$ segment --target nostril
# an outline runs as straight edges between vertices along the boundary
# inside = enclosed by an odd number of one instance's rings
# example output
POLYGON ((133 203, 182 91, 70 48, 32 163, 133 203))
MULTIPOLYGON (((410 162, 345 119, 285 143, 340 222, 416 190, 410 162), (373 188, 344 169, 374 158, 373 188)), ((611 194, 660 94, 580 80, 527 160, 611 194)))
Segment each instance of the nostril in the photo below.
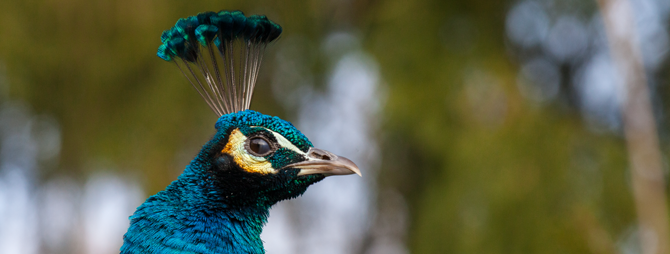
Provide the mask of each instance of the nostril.
POLYGON ((317 150, 313 151, 311 151, 309 155, 310 157, 322 160, 331 160, 334 158, 329 153, 317 150))

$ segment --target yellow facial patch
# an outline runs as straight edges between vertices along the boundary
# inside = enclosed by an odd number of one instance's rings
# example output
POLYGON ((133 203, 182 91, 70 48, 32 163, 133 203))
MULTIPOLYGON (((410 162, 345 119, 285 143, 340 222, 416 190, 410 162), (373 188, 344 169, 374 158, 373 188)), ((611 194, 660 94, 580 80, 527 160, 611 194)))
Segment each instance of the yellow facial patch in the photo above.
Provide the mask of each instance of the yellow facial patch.
POLYGON ((222 151, 224 153, 231 155, 236 163, 244 170, 251 173, 272 174, 277 172, 272 168, 271 163, 264 158, 255 156, 248 153, 245 148, 247 137, 238 130, 240 129, 236 129, 231 132, 229 137, 228 142, 222 151))

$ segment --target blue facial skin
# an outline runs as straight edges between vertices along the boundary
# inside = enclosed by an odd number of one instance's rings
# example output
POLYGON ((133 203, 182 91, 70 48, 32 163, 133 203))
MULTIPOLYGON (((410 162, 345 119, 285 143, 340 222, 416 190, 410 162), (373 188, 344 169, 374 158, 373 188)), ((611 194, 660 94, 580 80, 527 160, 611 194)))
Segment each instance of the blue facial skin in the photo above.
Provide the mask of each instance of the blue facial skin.
POLYGON ((264 224, 266 223, 270 207, 281 200, 297 197, 304 193, 308 186, 323 179, 321 174, 298 176, 299 169, 290 168, 282 169, 286 165, 305 160, 304 156, 286 148, 280 148, 265 157, 278 172, 274 174, 249 173, 236 164, 231 155, 222 153, 231 132, 238 128, 245 136, 256 135, 263 135, 271 141, 277 141, 263 127, 278 133, 287 139, 302 151, 307 152, 312 145, 310 141, 290 123, 277 117, 271 117, 251 110, 247 110, 221 116, 215 125, 217 132, 187 167, 181 176, 164 190, 148 198, 130 218, 131 224, 125 235, 121 253, 265 253, 260 236, 264 224))

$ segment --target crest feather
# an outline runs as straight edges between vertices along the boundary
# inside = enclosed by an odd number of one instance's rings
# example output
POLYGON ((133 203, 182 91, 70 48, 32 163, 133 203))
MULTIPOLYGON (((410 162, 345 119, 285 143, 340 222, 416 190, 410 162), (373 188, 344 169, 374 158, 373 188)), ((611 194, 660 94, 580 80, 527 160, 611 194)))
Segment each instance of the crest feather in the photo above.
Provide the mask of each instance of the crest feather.
POLYGON ((220 116, 226 114, 245 110, 249 108, 255 84, 267 44, 277 39, 282 31, 282 27, 263 16, 254 15, 247 17, 240 11, 220 11, 219 13, 207 12, 181 19, 169 30, 164 31, 161 37, 162 44, 158 49, 157 55, 167 61, 174 62, 187 79, 214 112, 220 116))

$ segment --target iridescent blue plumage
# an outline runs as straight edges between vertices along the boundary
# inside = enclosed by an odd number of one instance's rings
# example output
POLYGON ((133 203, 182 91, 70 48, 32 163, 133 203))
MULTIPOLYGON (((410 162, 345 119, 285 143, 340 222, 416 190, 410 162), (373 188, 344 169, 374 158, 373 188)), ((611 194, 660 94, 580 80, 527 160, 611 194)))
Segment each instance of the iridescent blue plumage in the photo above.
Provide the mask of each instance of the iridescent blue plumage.
MULTIPOLYGON (((276 202, 301 195, 309 185, 323 179, 324 175, 308 175, 298 177, 299 169, 286 169, 272 175, 254 174, 246 172, 233 163, 229 157, 220 153, 232 130, 239 129, 250 134, 262 127, 281 134, 302 151, 307 152, 312 145, 308 139, 290 123, 277 117, 272 117, 250 110, 220 116, 216 124, 217 133, 202 149, 195 159, 188 165, 182 175, 164 190, 146 200, 131 217, 131 225, 125 236, 121 253, 264 253, 260 234, 263 226, 267 220, 269 208, 276 202)), ((274 168, 280 168, 304 159, 302 155, 285 148, 280 152, 278 151, 267 157, 274 168)))
POLYGON ((220 117, 215 125, 216 134, 201 150, 180 176, 164 190, 148 198, 131 217, 131 225, 125 235, 121 253, 265 253, 259 234, 267 220, 270 207, 279 201, 296 197, 305 192, 308 186, 332 175, 361 174, 356 165, 349 160, 313 146, 307 138, 290 123, 279 118, 265 115, 248 109, 266 44, 276 39, 282 31, 281 27, 263 16, 245 17, 241 11, 222 11, 217 13, 207 12, 179 20, 174 27, 162 33, 158 56, 165 60, 174 62, 208 104, 220 117))

